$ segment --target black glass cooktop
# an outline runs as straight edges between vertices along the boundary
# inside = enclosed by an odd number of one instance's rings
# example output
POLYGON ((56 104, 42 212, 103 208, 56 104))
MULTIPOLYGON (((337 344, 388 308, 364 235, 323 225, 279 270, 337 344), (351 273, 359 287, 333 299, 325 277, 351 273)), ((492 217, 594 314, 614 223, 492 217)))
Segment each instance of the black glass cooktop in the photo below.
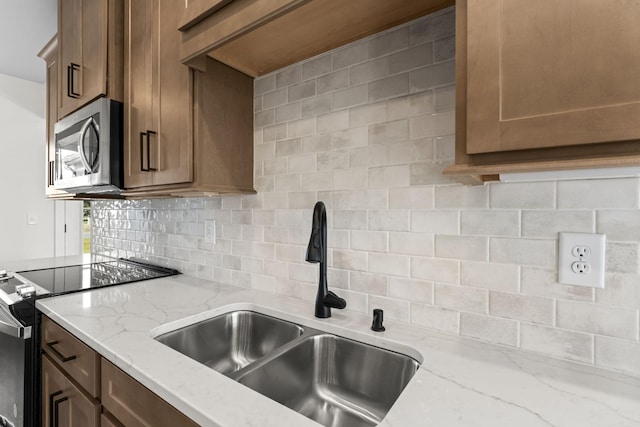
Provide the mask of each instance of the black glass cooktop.
POLYGON ((179 274, 179 271, 130 259, 115 259, 117 260, 96 263, 18 272, 21 276, 45 289, 52 295, 59 295, 65 293, 101 287, 134 282, 179 274))

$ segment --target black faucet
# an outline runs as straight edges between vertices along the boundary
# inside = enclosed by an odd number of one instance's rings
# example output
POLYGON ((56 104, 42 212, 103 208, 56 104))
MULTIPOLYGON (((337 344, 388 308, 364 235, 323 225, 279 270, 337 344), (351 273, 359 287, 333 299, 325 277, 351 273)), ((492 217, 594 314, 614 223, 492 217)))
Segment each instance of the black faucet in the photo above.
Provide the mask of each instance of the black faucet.
POLYGON ((326 210, 324 202, 320 201, 315 204, 313 214, 313 218, 311 234, 306 254, 305 261, 312 263, 320 263, 319 274, 319 283, 315 306, 315 316, 319 318, 326 318, 331 317, 331 308, 344 309, 346 306, 346 301, 338 296, 334 293, 328 290, 327 279, 327 267, 326 263, 327 257, 327 229, 326 210))

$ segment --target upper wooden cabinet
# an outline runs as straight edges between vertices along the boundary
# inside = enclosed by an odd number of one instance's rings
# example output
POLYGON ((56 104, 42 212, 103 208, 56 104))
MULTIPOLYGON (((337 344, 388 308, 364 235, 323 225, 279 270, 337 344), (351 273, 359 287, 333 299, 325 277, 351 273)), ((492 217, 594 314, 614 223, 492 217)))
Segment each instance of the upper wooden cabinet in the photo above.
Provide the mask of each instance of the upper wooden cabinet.
POLYGON ((179 61, 180 34, 177 28, 183 4, 179 2, 155 0, 128 0, 125 5, 125 100, 124 104, 125 148, 125 196, 132 197, 193 195, 207 193, 253 193, 253 79, 209 58, 203 62, 207 72, 194 71, 179 61))
POLYGON ((639 163, 640 115, 640 56, 637 48, 640 44, 640 1, 613 0, 608 2, 597 0, 547 0, 540 2, 521 0, 498 1, 492 0, 459 0, 456 5, 457 105, 456 164, 444 172, 450 174, 484 175, 480 180, 505 172, 625 165, 639 163))
POLYGON ((192 182, 192 145, 190 139, 189 87, 190 83, 189 69, 178 61, 179 43, 178 32, 175 28, 179 3, 156 0, 127 0, 126 4, 125 23, 125 101, 124 105, 125 125, 126 162, 125 187, 132 188, 156 185, 192 182))
POLYGON ((123 13, 122 0, 58 0, 58 119, 78 109, 97 97, 104 95, 122 101, 122 44, 123 38, 122 19, 123 13))
MULTIPOLYGON (((207 55, 251 76, 256 77, 308 58, 366 36, 400 24, 453 4, 454 0, 251 0, 234 0, 218 10, 219 0, 200 0, 195 2, 203 12, 200 16, 192 17, 190 22, 198 24, 182 26, 181 61, 197 68, 201 65, 201 57, 207 55)), ((188 0, 185 5, 188 11, 192 0, 188 0)))

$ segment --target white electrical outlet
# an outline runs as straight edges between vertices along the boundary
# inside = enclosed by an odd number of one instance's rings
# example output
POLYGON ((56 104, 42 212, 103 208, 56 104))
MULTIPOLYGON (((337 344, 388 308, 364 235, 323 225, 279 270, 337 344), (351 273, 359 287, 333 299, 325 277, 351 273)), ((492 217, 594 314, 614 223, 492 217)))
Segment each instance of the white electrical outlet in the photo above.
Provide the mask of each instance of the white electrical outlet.
POLYGON ((214 220, 205 220, 204 224, 205 228, 204 236, 205 238, 205 242, 208 243, 216 244, 216 221, 214 220))
POLYGON ((576 233, 560 232, 559 236, 558 259, 558 283, 600 288, 604 288, 605 258, 605 246, 606 236, 602 234, 576 233))

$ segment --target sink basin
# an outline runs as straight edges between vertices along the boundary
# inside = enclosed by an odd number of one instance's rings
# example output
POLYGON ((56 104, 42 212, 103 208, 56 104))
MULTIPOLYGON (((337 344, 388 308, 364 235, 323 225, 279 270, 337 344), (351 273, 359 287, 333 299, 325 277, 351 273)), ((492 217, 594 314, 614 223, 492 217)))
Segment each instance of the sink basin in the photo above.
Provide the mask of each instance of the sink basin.
POLYGON ((242 384, 328 427, 348 426, 353 427, 375 426, 381 421, 419 367, 418 363, 410 357, 333 335, 319 334, 301 340, 277 356, 246 370, 236 379, 242 384))
POLYGON ((226 375, 234 373, 298 337, 305 331, 298 325, 251 311, 235 311, 158 336, 156 340, 213 369, 226 375))
POLYGON ((370 427, 380 423, 418 369, 419 363, 409 356, 384 349, 251 311, 235 311, 155 337, 158 341, 262 394, 267 397, 327 427, 370 427))

